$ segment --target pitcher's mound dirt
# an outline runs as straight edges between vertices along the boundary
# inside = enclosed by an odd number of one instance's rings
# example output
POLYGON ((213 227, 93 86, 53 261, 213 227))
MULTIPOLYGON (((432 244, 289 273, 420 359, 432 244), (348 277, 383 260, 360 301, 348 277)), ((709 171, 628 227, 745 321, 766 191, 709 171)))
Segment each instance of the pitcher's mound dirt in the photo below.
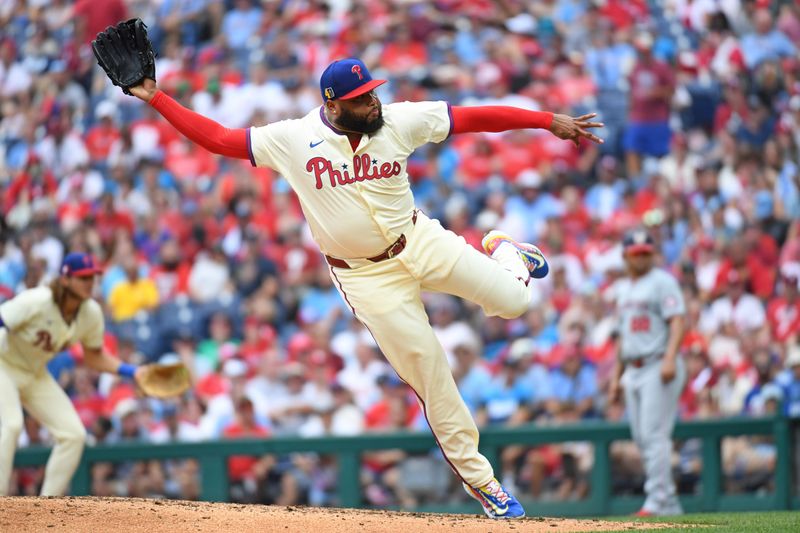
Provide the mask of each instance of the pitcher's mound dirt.
POLYGON ((529 518, 507 522, 490 520, 479 515, 449 515, 323 508, 287 507, 141 499, 77 497, 54 498, 12 497, 0 499, 0 532, 19 533, 29 532, 128 533, 189 532, 193 533, 248 532, 293 533, 419 533, 436 532, 493 533, 572 532, 638 530, 657 528, 665 524, 610 522, 591 520, 529 518))

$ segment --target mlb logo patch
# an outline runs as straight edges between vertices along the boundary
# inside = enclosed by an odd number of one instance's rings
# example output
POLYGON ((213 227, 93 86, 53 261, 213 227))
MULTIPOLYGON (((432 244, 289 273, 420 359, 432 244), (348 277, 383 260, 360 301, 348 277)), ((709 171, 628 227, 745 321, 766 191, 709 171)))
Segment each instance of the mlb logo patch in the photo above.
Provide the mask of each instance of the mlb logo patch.
POLYGON ((333 90, 332 87, 326 87, 324 91, 326 98, 330 99, 334 98, 335 95, 333 90))

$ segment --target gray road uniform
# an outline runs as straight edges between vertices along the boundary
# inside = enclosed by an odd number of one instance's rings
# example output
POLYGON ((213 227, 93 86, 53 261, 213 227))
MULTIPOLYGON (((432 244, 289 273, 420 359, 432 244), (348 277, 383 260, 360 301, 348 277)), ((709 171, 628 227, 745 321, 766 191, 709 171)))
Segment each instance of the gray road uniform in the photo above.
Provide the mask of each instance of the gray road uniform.
POLYGON ((677 413, 678 401, 687 375, 683 358, 677 357, 675 378, 667 384, 662 383, 660 370, 669 335, 669 319, 685 313, 685 304, 678 282, 664 270, 654 268, 637 280, 628 278, 619 283, 616 294, 619 329, 620 356, 625 367, 621 380, 625 397, 632 435, 641 452, 646 475, 645 491, 646 499, 643 510, 656 514, 678 514, 682 512, 671 473, 671 437, 677 413))

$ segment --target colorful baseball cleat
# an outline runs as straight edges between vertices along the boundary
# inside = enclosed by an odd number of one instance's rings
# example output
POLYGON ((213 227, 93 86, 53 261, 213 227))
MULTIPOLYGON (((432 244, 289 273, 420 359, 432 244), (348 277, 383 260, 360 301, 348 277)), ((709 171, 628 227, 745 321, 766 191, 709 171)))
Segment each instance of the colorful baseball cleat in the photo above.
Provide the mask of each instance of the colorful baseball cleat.
POLYGON ((493 230, 486 234, 482 241, 482 245, 487 254, 491 256, 496 249, 504 242, 507 242, 515 247, 530 273, 531 277, 538 279, 544 278, 549 273, 549 266, 542 252, 536 246, 526 243, 518 243, 505 233, 497 230, 493 230))
POLYGON ((463 483, 466 492, 481 504, 487 516, 493 519, 513 519, 525 517, 525 512, 519 501, 506 491, 497 479, 493 478, 485 487, 475 488, 463 483))

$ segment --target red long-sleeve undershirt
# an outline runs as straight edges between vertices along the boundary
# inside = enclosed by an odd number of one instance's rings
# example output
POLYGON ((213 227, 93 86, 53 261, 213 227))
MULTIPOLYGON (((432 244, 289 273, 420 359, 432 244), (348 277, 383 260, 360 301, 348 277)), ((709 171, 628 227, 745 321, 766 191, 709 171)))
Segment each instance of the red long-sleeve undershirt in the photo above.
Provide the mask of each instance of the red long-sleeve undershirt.
POLYGON ((186 108, 169 96, 161 91, 157 91, 149 104, 156 110, 181 133, 191 140, 213 153, 241 159, 249 159, 249 150, 247 134, 248 130, 240 128, 236 129, 226 128, 215 121, 186 108))
MULTIPOLYGON (((241 159, 250 159, 248 129, 230 129, 183 106, 161 91, 157 91, 149 104, 185 136, 213 153, 241 159)), ((468 107, 452 106, 451 111, 453 123, 452 134, 474 132, 498 132, 516 129, 534 128, 549 129, 553 117, 552 113, 526 110, 507 106, 488 106, 468 107)))
POLYGON ((452 134, 475 132, 498 132, 517 129, 537 128, 542 129, 549 129, 553 119, 553 113, 547 112, 532 111, 508 106, 485 106, 469 107, 451 106, 453 125, 452 134))

